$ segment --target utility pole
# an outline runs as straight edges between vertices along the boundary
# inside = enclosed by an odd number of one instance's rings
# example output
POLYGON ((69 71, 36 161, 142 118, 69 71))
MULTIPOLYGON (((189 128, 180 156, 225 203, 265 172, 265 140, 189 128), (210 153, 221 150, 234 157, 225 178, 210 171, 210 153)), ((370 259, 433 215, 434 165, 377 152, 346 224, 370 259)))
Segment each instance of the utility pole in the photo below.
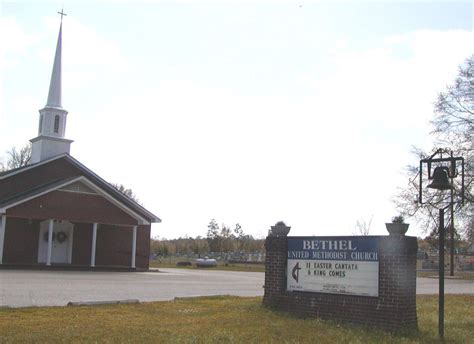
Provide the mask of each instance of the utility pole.
MULTIPOLYGON (((451 202, 450 207, 450 240, 451 244, 450 251, 450 276, 454 276, 454 245, 455 247, 454 232, 455 229, 454 224, 454 204, 453 199, 454 195, 453 194, 454 192, 452 188, 450 191, 451 202)), ((451 182, 453 186, 453 178, 451 178, 451 182)))

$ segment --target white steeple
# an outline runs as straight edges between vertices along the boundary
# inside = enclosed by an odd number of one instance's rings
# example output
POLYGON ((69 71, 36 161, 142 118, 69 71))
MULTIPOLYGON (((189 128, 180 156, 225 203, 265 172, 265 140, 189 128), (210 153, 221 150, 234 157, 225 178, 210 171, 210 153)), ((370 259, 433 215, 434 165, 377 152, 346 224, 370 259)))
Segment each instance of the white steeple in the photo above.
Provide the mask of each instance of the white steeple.
POLYGON ((38 136, 30 141, 32 144, 32 152, 31 163, 35 163, 61 154, 70 152, 70 144, 74 141, 65 139, 66 122, 68 112, 62 108, 61 95, 61 68, 62 46, 62 18, 65 14, 61 10, 61 21, 50 84, 47 103, 43 109, 39 110, 40 114, 38 136))
POLYGON ((58 38, 55 56, 52 74, 51 77, 50 87, 46 106, 61 108, 61 66, 62 44, 62 19, 61 21, 60 28, 58 38))

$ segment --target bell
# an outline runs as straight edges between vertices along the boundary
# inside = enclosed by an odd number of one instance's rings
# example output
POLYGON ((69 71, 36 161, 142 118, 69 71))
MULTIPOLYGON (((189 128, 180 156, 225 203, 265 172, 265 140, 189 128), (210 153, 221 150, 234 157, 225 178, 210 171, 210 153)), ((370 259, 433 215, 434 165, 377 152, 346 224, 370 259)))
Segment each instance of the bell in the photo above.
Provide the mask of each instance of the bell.
POLYGON ((439 190, 449 190, 453 189, 453 187, 450 182, 448 178, 448 168, 446 167, 441 167, 439 166, 434 169, 433 176, 433 182, 426 187, 431 188, 439 190))

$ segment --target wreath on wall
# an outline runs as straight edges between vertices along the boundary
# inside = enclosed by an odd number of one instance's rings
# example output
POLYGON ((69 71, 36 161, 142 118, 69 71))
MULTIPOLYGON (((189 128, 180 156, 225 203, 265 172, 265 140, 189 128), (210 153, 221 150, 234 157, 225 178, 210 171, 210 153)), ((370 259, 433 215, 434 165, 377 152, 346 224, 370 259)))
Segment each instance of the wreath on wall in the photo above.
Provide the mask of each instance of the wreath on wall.
MULTIPOLYGON (((50 232, 46 231, 43 236, 44 241, 48 242, 49 237, 49 233, 50 232)), ((52 241, 55 241, 56 237, 56 233, 54 231, 52 234, 52 241)))
POLYGON ((57 232, 56 236, 56 240, 60 243, 62 243, 67 240, 68 236, 67 235, 64 231, 61 231, 57 232))
MULTIPOLYGON (((62 243, 66 241, 68 237, 66 233, 64 231, 60 231, 58 232, 53 232, 52 239, 53 243, 55 240, 59 243, 62 243)), ((48 242, 49 234, 48 232, 45 232, 43 236, 44 241, 47 242, 48 242)))

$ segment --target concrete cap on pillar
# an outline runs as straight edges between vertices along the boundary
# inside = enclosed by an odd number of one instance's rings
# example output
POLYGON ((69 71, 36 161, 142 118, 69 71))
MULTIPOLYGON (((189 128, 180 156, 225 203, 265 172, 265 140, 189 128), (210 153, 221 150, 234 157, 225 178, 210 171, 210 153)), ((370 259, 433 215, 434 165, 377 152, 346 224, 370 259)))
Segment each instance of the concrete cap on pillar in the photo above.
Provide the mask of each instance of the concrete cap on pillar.
POLYGON ((291 227, 287 226, 283 221, 278 221, 273 227, 272 225, 268 235, 269 236, 275 237, 287 236, 289 232, 291 227))

